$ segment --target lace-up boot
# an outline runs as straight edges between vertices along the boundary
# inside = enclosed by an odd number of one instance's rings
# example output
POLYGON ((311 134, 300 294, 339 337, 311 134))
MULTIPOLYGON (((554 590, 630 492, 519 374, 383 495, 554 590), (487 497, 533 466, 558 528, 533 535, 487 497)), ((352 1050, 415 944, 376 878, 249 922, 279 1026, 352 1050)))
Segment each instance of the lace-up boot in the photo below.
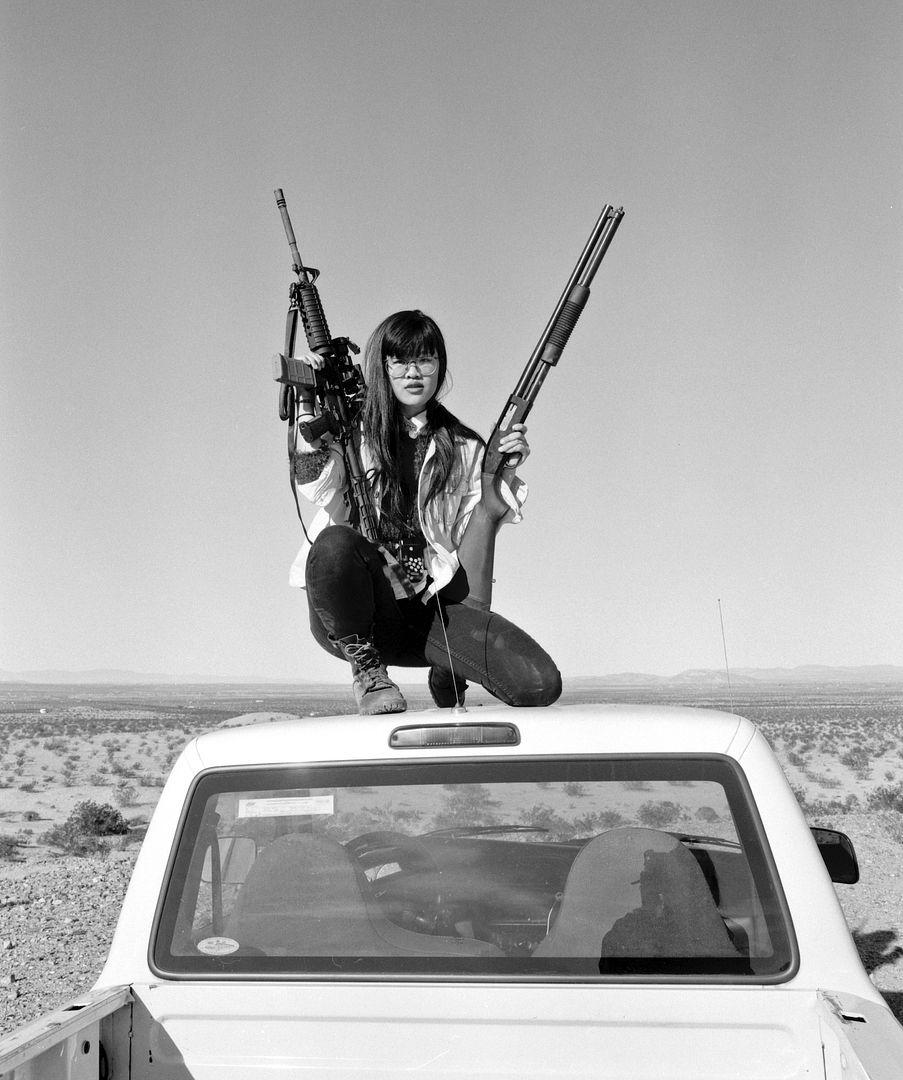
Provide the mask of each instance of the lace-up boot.
POLYGON ((353 676, 353 691, 361 715, 369 715, 402 712, 407 708, 406 702, 397 685, 390 679, 379 652, 371 641, 357 634, 335 640, 346 659, 350 662, 353 676))

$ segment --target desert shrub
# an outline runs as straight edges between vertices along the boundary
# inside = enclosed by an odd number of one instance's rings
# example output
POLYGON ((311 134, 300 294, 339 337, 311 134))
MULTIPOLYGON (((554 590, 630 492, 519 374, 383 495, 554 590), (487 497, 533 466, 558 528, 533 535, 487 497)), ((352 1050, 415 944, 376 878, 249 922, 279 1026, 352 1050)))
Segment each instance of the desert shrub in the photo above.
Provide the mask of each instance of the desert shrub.
POLYGON ((119 835, 127 833, 129 826, 127 821, 118 810, 108 804, 99 804, 92 801, 83 801, 75 806, 68 820, 76 822, 83 831, 91 835, 119 835))
POLYGON ((857 747, 849 750, 841 756, 840 761, 854 771, 858 778, 867 778, 871 771, 872 765, 871 752, 863 747, 857 747))
POLYGON ((719 813, 712 807, 708 805, 704 805, 699 808, 695 814, 696 819, 706 822, 711 823, 717 822, 721 820, 719 813))
POLYGON ((75 806, 67 821, 48 830, 43 835, 44 842, 74 855, 106 854, 106 845, 101 837, 126 834, 129 827, 119 810, 107 804, 100 804, 90 801, 83 801, 75 806))
POLYGON ((137 801, 138 792, 137 787, 126 780, 123 780, 116 784, 115 791, 115 799, 119 806, 125 807, 134 805, 137 801))
POLYGON ((544 830, 550 834, 549 839, 569 839, 574 835, 576 823, 559 815, 550 806, 537 804, 529 809, 521 812, 519 824, 544 830))
POLYGON ((19 859, 18 850, 20 845, 17 838, 5 835, 0 836, 0 859, 13 861, 19 859))
POLYGON ((867 800, 868 810, 893 810, 903 814, 903 783, 894 787, 885 784, 877 788, 870 793, 867 800))
POLYGON ((638 817, 642 824, 652 828, 660 828, 670 824, 680 817, 682 808, 678 804, 668 800, 657 801, 651 800, 640 805, 638 812, 638 817))
POLYGON ((812 782, 818 784, 823 787, 833 790, 842 786, 841 781, 838 779, 824 774, 813 772, 806 773, 812 782))
POLYGON ((563 786, 564 793, 571 797, 582 797, 585 793, 584 785, 580 782, 572 781, 570 782, 565 782, 563 786))
POLYGON ((827 817, 854 812, 860 808, 860 800, 856 795, 850 794, 844 800, 836 799, 829 800, 821 799, 809 800, 804 789, 794 786, 793 791, 801 808, 810 820, 814 817, 827 817))
POLYGON ((619 813, 613 810, 606 810, 575 818, 574 827, 578 835, 595 834, 627 824, 627 820, 619 813))
POLYGON ((421 812, 412 808, 398 807, 392 802, 385 805, 364 806, 358 815, 341 815, 336 828, 328 831, 333 835, 339 836, 343 834, 379 831, 396 831, 401 832, 417 824, 423 816, 421 812))
POLYGON ((475 825, 489 826, 500 824, 493 811, 499 804, 497 800, 492 799, 489 789, 479 784, 463 784, 459 785, 442 785, 449 794, 444 795, 435 819, 434 828, 470 827, 475 825))
POLYGON ((101 837, 80 831, 77 825, 71 817, 65 823, 54 826, 43 834, 42 840, 49 845, 60 848, 67 853, 78 856, 86 856, 94 854, 105 855, 107 850, 106 845, 101 837))

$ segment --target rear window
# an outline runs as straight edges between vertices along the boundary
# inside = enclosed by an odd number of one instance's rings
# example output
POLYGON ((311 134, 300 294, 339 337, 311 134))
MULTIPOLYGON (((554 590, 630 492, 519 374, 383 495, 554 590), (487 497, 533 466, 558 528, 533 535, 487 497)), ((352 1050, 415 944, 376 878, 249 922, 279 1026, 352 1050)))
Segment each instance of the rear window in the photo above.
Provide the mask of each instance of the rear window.
POLYGON ((776 981, 793 973, 792 931, 745 782, 733 762, 717 757, 656 758, 445 762, 215 771, 202 775, 189 801, 156 924, 151 961, 159 974, 205 976, 593 979, 776 981))

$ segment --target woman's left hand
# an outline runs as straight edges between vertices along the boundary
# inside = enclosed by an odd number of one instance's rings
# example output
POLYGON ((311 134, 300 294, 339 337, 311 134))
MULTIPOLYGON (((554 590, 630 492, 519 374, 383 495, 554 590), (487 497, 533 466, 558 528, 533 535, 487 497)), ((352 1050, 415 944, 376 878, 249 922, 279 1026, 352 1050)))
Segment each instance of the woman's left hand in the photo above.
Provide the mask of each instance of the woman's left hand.
POLYGON ((521 466, 530 454, 530 448, 526 438, 526 425, 522 423, 512 424, 511 430, 499 440, 499 451, 507 456, 515 454, 519 455, 519 460, 514 467, 521 466))
POLYGON ((514 465, 506 466, 497 474, 483 473, 482 478, 482 492, 481 505, 491 521, 499 522, 511 509, 499 490, 501 481, 511 485, 517 467, 529 456, 530 450, 526 437, 526 426, 520 423, 512 425, 512 430, 499 440, 499 450, 506 455, 519 455, 519 461, 514 465))

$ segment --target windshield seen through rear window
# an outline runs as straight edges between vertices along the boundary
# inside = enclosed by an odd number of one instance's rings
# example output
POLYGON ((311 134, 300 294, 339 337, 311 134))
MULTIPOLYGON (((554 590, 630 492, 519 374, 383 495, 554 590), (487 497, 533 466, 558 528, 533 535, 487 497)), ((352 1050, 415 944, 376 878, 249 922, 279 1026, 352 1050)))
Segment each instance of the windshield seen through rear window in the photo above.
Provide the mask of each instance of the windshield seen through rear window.
POLYGON ((793 965, 791 935, 745 786, 732 764, 721 758, 502 761, 218 771, 202 776, 191 797, 158 922, 152 961, 161 973, 218 976, 441 977, 608 980, 621 978, 771 980, 786 977, 793 965))

